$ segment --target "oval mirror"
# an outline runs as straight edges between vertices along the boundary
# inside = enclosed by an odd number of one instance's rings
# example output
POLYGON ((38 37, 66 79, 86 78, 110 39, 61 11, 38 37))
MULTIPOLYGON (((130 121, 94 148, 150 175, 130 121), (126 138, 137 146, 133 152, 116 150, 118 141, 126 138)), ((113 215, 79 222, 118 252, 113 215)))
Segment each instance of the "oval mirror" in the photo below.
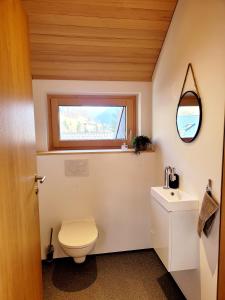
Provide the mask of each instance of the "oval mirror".
POLYGON ((202 114, 201 100, 199 96, 193 91, 186 91, 181 97, 178 104, 176 118, 177 131, 182 141, 189 143, 193 141, 197 136, 199 132, 201 126, 202 114))

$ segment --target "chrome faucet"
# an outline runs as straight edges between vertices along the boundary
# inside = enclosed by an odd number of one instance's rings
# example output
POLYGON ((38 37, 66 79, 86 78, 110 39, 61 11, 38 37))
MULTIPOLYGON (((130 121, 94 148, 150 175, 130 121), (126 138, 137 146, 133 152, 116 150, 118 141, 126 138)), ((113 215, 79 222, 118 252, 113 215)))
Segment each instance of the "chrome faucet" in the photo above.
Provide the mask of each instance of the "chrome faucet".
POLYGON ((176 180, 176 178, 174 174, 175 174, 175 168, 170 168, 172 167, 168 166, 165 169, 165 179, 163 188, 165 189, 169 189, 170 188, 169 185, 169 178, 172 181, 176 180))

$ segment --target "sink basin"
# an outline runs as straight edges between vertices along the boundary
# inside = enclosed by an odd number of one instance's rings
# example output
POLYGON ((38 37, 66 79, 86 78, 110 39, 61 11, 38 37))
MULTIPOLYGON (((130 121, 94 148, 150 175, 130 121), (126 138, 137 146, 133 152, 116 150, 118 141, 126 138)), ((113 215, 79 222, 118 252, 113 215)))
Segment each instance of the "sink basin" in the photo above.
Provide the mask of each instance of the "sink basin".
POLYGON ((162 206, 168 211, 180 211, 193 210, 197 210, 199 206, 199 200, 194 197, 184 192, 179 189, 165 189, 162 187, 151 187, 151 194, 154 199, 162 206))

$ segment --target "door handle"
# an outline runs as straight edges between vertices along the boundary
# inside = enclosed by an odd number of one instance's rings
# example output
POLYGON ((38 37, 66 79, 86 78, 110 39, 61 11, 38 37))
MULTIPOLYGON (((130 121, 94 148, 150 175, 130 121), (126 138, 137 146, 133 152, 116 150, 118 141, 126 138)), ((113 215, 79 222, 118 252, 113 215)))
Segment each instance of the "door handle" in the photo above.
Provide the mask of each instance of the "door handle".
POLYGON ((35 175, 35 182, 40 182, 41 184, 44 183, 44 182, 46 178, 46 176, 41 176, 35 175))

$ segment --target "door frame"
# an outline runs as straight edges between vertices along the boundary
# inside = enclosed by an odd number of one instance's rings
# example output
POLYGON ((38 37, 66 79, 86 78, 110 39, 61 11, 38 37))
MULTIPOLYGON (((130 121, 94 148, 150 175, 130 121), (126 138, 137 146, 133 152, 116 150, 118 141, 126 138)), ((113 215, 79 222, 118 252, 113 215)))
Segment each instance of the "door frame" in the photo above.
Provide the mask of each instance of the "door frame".
POLYGON ((225 127, 224 127, 223 148, 222 170, 221 189, 221 195, 220 214, 220 218, 219 239, 219 253, 218 272, 217 295, 217 300, 225 300, 225 285, 224 281, 225 275, 225 127))

